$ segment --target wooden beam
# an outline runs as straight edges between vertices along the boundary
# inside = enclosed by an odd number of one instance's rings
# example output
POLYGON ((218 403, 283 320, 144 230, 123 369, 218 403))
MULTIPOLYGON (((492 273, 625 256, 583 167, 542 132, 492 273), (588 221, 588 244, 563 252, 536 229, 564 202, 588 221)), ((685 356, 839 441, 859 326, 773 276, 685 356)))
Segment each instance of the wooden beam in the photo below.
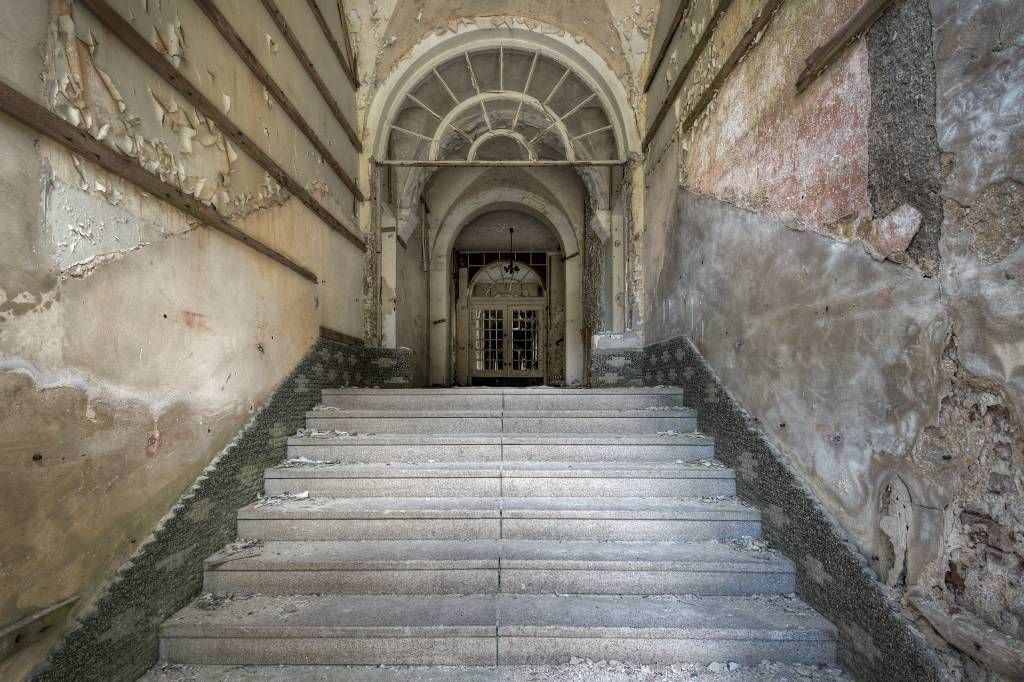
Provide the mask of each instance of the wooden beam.
POLYGON ((734 0, 720 0, 710 20, 699 38, 686 62, 676 77, 650 125, 643 141, 642 148, 647 149, 678 96, 682 88, 722 17, 728 10, 734 0))
POLYGON ((863 35, 895 0, 868 0, 852 15, 828 41, 814 50, 805 60, 806 66, 796 81, 796 89, 798 93, 802 92, 823 72, 836 61, 845 49, 863 35))
POLYGON ((356 76, 358 82, 358 65, 357 56, 352 47, 348 19, 343 0, 337 0, 337 4, 345 49, 351 66, 352 71, 356 76))
POLYGON ((216 209, 203 203, 142 168, 136 160, 109 147, 92 137, 88 132, 75 127, 44 107, 0 81, 0 110, 22 124, 62 145, 70 151, 118 176, 191 216, 210 228, 218 230, 290 269, 311 282, 319 282, 315 274, 279 252, 251 237, 224 219, 216 209))
POLYGON ((295 180, 207 98, 194 85, 154 48, 147 41, 141 34, 104 0, 79 0, 81 4, 93 12, 109 31, 127 46, 181 95, 221 129, 230 139, 242 149, 282 186, 301 201, 329 227, 362 248, 366 244, 355 226, 344 225, 295 180))
POLYGON ((944 640, 968 656, 1010 679, 1019 680, 1024 670, 1024 643, 995 629, 965 609, 949 606, 932 597, 920 588, 912 588, 908 594, 908 601, 916 609, 944 640))
POLYGON ((286 40, 297 58, 300 62, 336 119, 345 132, 354 148, 361 153, 364 149, 358 135, 349 123, 336 100, 317 71, 314 64, 289 26, 284 15, 279 9, 275 0, 261 0, 263 5, 286 40))
POLYGON ((348 174, 304 118, 270 74, 262 65, 225 16, 219 11, 213 0, 195 0, 196 3, 234 51, 309 140, 327 164, 352 193, 358 201, 365 201, 365 196, 356 183, 348 174))
POLYGON ((648 92, 655 79, 657 74, 678 29, 692 4, 693 0, 678 0, 676 11, 673 17, 669 30, 662 43, 655 58, 652 62, 650 71, 644 85, 644 93, 648 92))
POLYGON ((54 631, 56 626, 66 618, 71 608, 80 598, 76 595, 33 613, 28 616, 0 629, 0 661, 42 639, 47 631, 54 631))
POLYGON ((319 7, 316 0, 306 0, 321 30, 335 55, 338 62, 353 88, 359 88, 358 76, 353 72, 349 63, 342 54, 341 49, 322 12, 319 7))
POLYGON ((761 34, 766 28, 784 0, 765 0, 754 19, 751 25, 741 38, 708 86, 706 87, 702 96, 681 124, 680 128, 682 132, 687 132, 715 96, 724 83, 761 34))
POLYGON ((628 162, 621 160, 472 160, 387 160, 374 160, 377 165, 383 166, 402 167, 448 168, 455 167, 586 167, 619 166, 624 165, 628 162))

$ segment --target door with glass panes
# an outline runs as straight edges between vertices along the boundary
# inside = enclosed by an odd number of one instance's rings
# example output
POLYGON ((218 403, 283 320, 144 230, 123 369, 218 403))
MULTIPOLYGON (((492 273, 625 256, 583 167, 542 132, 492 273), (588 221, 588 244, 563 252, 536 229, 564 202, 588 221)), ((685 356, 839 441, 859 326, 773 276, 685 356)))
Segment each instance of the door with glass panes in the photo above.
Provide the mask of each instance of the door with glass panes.
POLYGON ((544 332, 544 301, 532 304, 519 300, 486 299, 473 301, 471 308, 471 326, 470 367, 472 377, 543 378, 545 353, 544 332))

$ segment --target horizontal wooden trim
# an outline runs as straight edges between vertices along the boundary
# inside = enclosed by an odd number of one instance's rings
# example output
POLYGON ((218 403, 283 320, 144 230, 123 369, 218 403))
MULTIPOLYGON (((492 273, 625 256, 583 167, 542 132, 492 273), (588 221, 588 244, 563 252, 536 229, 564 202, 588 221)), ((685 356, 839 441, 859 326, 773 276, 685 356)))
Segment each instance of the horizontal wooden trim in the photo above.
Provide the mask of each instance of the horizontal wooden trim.
POLYGON ((678 0, 677 8, 668 32, 663 41, 654 60, 652 61, 649 73, 644 85, 644 92, 647 93, 650 89, 672 42, 683 20, 692 4, 693 0, 678 0))
POLYGON ((840 28, 828 41, 814 50, 805 60, 806 66, 796 81, 796 89, 798 93, 802 92, 841 55, 844 50, 866 32, 895 0, 868 0, 840 28))
POLYGON ((221 13, 212 0, 194 0, 225 40, 254 75, 274 98, 311 143, 332 170, 359 201, 365 201, 365 197, 355 181, 351 178, 273 78, 246 44, 227 18, 221 13))
POLYGON ((336 39, 317 3, 317 0, 307 0, 309 7, 336 57, 339 64, 353 88, 358 88, 359 84, 357 76, 353 71, 347 60, 342 54, 341 48, 338 44, 336 39))
POLYGON ((361 346, 365 346, 365 341, 361 339, 320 325, 319 330, 320 337, 326 339, 347 344, 361 346))
POLYGON ((751 48, 758 37, 766 28, 785 0, 765 0, 754 19, 751 25, 741 38, 702 95, 679 127, 682 132, 687 132, 696 120, 700 116, 739 63, 751 48))
POLYGON ((643 150, 647 149, 673 105, 696 63, 715 30, 721 18, 728 10, 734 0, 720 0, 719 4, 693 49, 685 64, 677 75, 656 114, 648 129, 642 145, 643 150))
POLYGON ((0 660, 40 640, 48 631, 52 631, 56 625, 65 619, 72 607, 80 598, 76 595, 33 613, 5 627, 0 627, 0 660))
POLYGON ((337 4, 344 43, 349 61, 353 72, 356 76, 358 82, 358 63, 357 56, 352 47, 348 19, 343 0, 337 0, 337 4))
POLYGON ((295 272, 311 282, 319 282, 315 274, 279 252, 244 233, 224 219, 216 210, 145 170, 134 159, 115 150, 95 139, 87 132, 75 127, 44 107, 0 81, 0 110, 26 126, 62 145, 70 151, 120 177, 193 217, 202 223, 235 239, 295 272))
POLYGON ((352 145, 358 152, 362 153, 363 147, 358 135, 349 123, 337 102, 315 68, 314 64, 289 26, 285 17, 274 0, 261 0, 264 7, 286 40, 338 122, 345 132, 352 145))
POLYGON ((365 245, 356 228, 344 225, 295 180, 207 98, 181 73, 153 47, 147 41, 140 33, 104 0, 80 0, 80 4, 86 6, 114 36, 118 38, 188 101, 210 119, 236 144, 242 149, 280 184, 304 204, 328 226, 360 247, 365 245))

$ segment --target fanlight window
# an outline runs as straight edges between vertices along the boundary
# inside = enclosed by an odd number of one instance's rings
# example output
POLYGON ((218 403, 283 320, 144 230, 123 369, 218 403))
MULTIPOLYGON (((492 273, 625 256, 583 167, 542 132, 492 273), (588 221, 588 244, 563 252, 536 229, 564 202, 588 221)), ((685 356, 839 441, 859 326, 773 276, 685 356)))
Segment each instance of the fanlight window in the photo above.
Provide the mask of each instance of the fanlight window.
POLYGON ((501 260, 490 264, 477 273, 470 288, 472 296, 478 298, 532 298, 544 296, 543 284, 538 274, 526 264, 515 261, 501 260))
POLYGON ((496 47, 466 51, 433 68, 406 95, 390 123, 389 160, 535 160, 614 159, 619 156, 614 128, 599 96, 586 79, 547 54, 528 48, 496 47))

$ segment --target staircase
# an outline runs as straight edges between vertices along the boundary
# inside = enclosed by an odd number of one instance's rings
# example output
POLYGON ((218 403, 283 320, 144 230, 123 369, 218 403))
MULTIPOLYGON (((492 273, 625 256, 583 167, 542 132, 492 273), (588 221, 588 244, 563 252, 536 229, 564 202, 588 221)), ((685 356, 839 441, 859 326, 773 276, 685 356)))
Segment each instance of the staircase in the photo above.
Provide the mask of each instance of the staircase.
POLYGON ((321 406, 307 414, 307 428, 288 441, 289 462, 265 472, 266 497, 238 511, 238 541, 206 561, 205 594, 161 626, 161 657, 166 663, 201 665, 540 665, 565 663, 573 657, 651 663, 734 661, 748 666, 764 660, 810 664, 835 662, 836 629, 794 596, 794 565, 760 543, 760 513, 735 497, 734 473, 713 459, 713 442, 696 432, 696 415, 683 407, 679 389, 478 389, 324 390, 321 406))

